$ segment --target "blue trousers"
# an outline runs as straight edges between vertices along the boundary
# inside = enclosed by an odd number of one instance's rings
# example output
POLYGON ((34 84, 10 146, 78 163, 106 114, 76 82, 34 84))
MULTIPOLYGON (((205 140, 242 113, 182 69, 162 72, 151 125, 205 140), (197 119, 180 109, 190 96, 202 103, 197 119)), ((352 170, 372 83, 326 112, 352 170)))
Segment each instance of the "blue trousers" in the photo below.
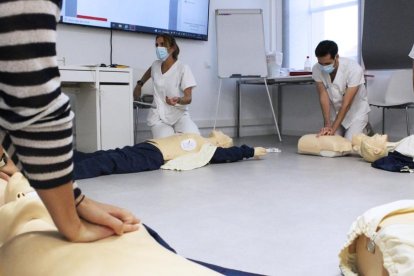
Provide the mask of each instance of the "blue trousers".
MULTIPOLYGON (((200 261, 191 259, 187 259, 193 262, 197 263, 210 269, 227 276, 266 276, 264 275, 241 271, 223 267, 212 264, 207 263, 200 261)), ((146 225, 144 225, 150 235, 162 246, 168 250, 174 253, 176 253, 176 251, 155 231, 146 225)))
MULTIPOLYGON (((115 174, 132 173, 155 170, 159 169, 164 163, 163 155, 157 147, 148 142, 144 142, 131 146, 127 146, 121 149, 119 148, 112 150, 103 150, 91 153, 74 152, 74 180, 90 178, 104 175, 115 174)), ((254 156, 254 149, 243 144, 241 147, 217 148, 210 162, 211 163, 220 163, 233 162, 249 158, 254 156)))
POLYGON ((389 152, 387 156, 381 158, 372 163, 371 166, 375 168, 393 172, 401 172, 405 171, 404 168, 407 169, 414 169, 414 162, 412 157, 406 156, 402 154, 397 151, 392 151, 394 152, 389 152))

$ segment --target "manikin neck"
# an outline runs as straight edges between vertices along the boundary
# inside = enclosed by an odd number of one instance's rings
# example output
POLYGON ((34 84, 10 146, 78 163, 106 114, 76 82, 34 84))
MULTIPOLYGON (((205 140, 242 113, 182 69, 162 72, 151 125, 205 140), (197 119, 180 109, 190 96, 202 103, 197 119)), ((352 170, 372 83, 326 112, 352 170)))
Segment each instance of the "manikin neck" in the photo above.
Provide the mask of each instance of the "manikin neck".
POLYGON ((216 139, 212 138, 214 137, 209 137, 204 139, 206 140, 206 141, 214 145, 216 145, 217 142, 216 139))
POLYGON ((399 142, 388 142, 387 141, 386 146, 388 152, 393 150, 398 146, 399 142))

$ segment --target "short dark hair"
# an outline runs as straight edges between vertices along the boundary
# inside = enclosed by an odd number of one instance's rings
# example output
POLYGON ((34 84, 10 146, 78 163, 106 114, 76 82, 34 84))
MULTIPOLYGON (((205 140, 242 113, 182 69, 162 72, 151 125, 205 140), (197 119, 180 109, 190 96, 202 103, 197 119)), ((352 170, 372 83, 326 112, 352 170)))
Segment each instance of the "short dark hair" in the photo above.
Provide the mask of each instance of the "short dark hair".
POLYGON ((176 41, 174 37, 171 35, 164 33, 161 34, 158 34, 156 37, 156 39, 160 37, 161 37, 164 39, 164 43, 169 47, 175 47, 175 49, 172 55, 175 61, 176 59, 177 61, 180 50, 176 41))
POLYGON ((323 57, 327 55, 328 54, 334 59, 338 52, 338 48, 337 44, 333 41, 329 40, 323 40, 325 41, 321 41, 317 46, 315 50, 315 56, 318 57, 323 57))

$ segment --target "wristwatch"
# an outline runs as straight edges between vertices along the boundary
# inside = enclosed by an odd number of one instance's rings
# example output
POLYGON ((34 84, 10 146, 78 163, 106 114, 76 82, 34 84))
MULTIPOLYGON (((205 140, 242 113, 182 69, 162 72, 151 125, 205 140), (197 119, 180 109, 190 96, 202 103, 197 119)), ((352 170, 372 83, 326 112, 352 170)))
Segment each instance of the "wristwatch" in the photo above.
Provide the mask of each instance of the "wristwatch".
POLYGON ((8 158, 5 152, 3 152, 3 154, 0 159, 0 168, 1 168, 7 165, 7 162, 8 158))
POLYGON ((143 86, 144 84, 145 83, 141 80, 139 80, 138 82, 137 80, 137 85, 143 86))

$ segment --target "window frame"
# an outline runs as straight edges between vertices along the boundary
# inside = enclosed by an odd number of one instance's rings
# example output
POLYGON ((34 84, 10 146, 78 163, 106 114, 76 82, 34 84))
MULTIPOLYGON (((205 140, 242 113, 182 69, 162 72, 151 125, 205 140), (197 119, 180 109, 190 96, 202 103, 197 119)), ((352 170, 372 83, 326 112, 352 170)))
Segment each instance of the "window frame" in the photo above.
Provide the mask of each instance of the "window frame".
MULTIPOLYGON (((361 64, 362 62, 361 52, 362 46, 362 16, 363 12, 362 5, 364 0, 350 0, 347 2, 338 4, 334 4, 312 8, 312 0, 308 0, 309 12, 309 16, 312 17, 316 13, 321 12, 332 11, 337 9, 351 7, 357 4, 358 14, 358 18, 357 51, 357 62, 361 64)), ((289 30, 289 21, 291 17, 289 13, 289 0, 282 0, 282 50, 284 54, 283 67, 291 68, 289 54, 289 37, 290 39, 289 30)), ((312 34, 310 34, 311 37, 307 39, 312 41, 312 34)), ((308 44, 307 47, 311 47, 308 44)))

